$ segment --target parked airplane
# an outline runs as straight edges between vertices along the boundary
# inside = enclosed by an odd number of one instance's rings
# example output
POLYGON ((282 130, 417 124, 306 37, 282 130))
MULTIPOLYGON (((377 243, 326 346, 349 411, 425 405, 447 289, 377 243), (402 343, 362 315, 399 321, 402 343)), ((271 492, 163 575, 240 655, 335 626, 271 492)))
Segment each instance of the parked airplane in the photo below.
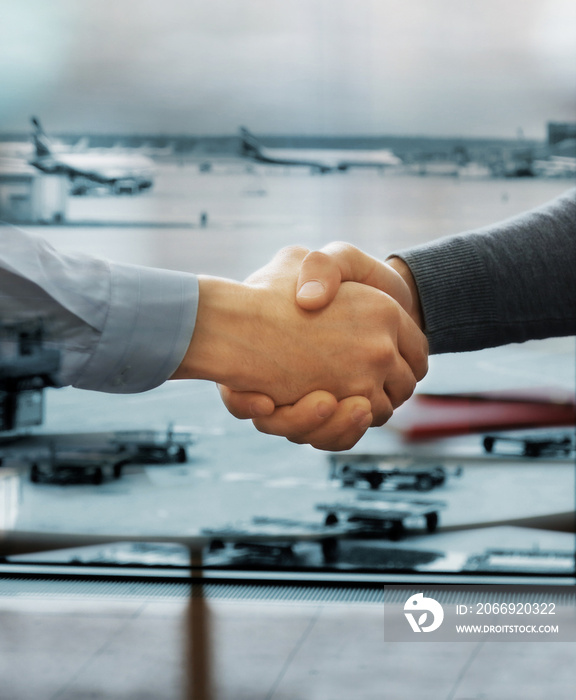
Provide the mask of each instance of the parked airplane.
POLYGON ((551 156, 547 159, 539 160, 534 161, 533 167, 536 175, 546 177, 570 178, 576 176, 576 158, 568 156, 551 156))
POLYGON ((72 183, 72 194, 82 194, 97 186, 105 186, 116 194, 127 193, 131 194, 144 191, 152 187, 153 183, 154 169, 153 161, 138 153, 98 153, 89 151, 79 152, 73 147, 66 153, 55 150, 37 118, 33 117, 31 120, 34 127, 33 138, 35 152, 29 163, 45 173, 62 173, 68 175, 72 183))
MULTIPOLYGON (((34 144, 29 141, 0 141, 0 158, 21 158, 30 159, 35 149, 34 144)), ((66 144, 52 140, 50 145, 53 153, 64 153, 81 152, 86 150, 89 144, 87 137, 81 137, 74 145, 66 144)))
POLYGON ((310 149, 270 148, 262 146, 257 138, 246 129, 241 127, 241 137, 240 154, 245 157, 258 162, 271 164, 308 166, 317 171, 323 173, 334 171, 344 171, 354 167, 369 167, 382 168, 399 165, 403 161, 388 149, 364 149, 360 150, 346 149, 310 149))

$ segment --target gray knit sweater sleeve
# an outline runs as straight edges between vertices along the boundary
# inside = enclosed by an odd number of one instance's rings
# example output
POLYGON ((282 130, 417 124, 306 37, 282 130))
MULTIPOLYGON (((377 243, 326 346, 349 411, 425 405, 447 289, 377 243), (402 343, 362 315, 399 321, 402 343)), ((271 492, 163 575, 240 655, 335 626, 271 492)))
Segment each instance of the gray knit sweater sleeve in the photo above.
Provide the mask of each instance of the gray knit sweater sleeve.
POLYGON ((408 264, 415 278, 423 307, 425 330, 433 354, 474 350, 533 339, 576 334, 576 188, 544 206, 490 227, 440 239, 431 243, 394 253, 408 264))

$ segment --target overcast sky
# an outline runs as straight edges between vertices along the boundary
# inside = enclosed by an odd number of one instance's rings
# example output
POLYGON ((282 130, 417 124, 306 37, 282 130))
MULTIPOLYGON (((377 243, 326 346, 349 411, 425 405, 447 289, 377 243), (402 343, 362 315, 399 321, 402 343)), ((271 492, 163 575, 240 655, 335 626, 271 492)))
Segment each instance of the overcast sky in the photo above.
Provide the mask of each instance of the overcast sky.
POLYGON ((576 2, 568 0, 3 0, 0 10, 0 130, 26 130, 31 113, 41 117, 49 131, 160 132, 203 134, 231 134, 242 124, 261 134, 410 134, 515 137, 520 127, 527 137, 544 138, 546 121, 576 120, 576 2))

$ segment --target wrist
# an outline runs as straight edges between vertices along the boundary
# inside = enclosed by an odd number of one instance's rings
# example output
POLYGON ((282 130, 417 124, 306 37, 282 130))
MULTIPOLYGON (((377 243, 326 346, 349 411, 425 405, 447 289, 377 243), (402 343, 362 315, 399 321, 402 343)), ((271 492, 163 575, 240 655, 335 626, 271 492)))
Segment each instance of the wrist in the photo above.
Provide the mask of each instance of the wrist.
POLYGON ((233 380, 238 374, 238 359, 243 339, 250 336, 250 331, 247 327, 250 321, 250 310, 255 307, 248 302, 247 296, 252 292, 246 285, 226 279, 207 276, 198 276, 199 292, 198 308, 195 327, 186 353, 180 365, 171 379, 204 379, 227 385, 235 384, 233 380))
POLYGON ((386 260, 386 264, 393 268, 402 278, 408 287, 412 301, 412 306, 410 315, 421 330, 424 331, 424 317, 420 297, 415 279, 408 265, 399 257, 393 256, 386 260))

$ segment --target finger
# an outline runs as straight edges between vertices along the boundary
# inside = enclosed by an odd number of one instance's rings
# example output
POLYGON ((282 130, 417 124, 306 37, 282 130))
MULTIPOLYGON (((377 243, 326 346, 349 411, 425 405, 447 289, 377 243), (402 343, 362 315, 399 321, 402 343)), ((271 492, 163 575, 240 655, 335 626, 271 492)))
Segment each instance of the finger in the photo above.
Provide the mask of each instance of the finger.
POLYGON ((220 393, 222 400, 229 412, 235 417, 241 419, 248 419, 271 415, 274 411, 275 407, 273 400, 266 395, 254 392, 241 392, 235 391, 223 385, 218 385, 218 389, 220 393))
POLYGON ((339 402, 334 414, 320 426, 300 438, 299 442, 305 442, 320 450, 338 451, 351 449, 363 436, 372 423, 372 417, 369 401, 364 397, 349 397, 339 402))
POLYGON ((262 285, 280 274, 285 275, 289 270, 298 271, 303 260, 310 251, 306 248, 294 245, 286 247, 282 249, 263 267, 251 274, 244 282, 253 286, 262 285))
POLYGON ((254 419, 254 425, 260 432, 287 437, 293 441, 300 441, 299 438, 322 425, 334 412, 337 406, 337 399, 327 391, 318 390, 306 395, 293 405, 277 407, 271 415, 254 419))
POLYGON ((309 253, 303 261, 297 284, 297 301, 300 306, 308 310, 321 308, 328 304, 336 295, 340 282, 353 281, 374 287, 389 294, 409 313, 412 308, 412 298, 409 288, 399 273, 387 264, 376 259, 350 244, 338 242, 329 244, 320 251, 309 253))
POLYGON ((399 318, 397 336, 398 350, 400 354, 408 364, 416 380, 419 381, 427 374, 428 368, 428 342, 426 337, 407 313, 401 312, 399 318))
POLYGON ((390 401, 392 408, 395 409, 404 403, 413 393, 416 387, 417 383, 415 376, 407 362, 403 358, 398 356, 396 361, 388 373, 383 388, 390 401))
POLYGON ((374 395, 370 397, 370 401, 372 409, 372 413, 373 419, 371 425, 373 426, 380 426, 386 423, 391 417, 393 413, 393 406, 386 392, 382 389, 374 395))

